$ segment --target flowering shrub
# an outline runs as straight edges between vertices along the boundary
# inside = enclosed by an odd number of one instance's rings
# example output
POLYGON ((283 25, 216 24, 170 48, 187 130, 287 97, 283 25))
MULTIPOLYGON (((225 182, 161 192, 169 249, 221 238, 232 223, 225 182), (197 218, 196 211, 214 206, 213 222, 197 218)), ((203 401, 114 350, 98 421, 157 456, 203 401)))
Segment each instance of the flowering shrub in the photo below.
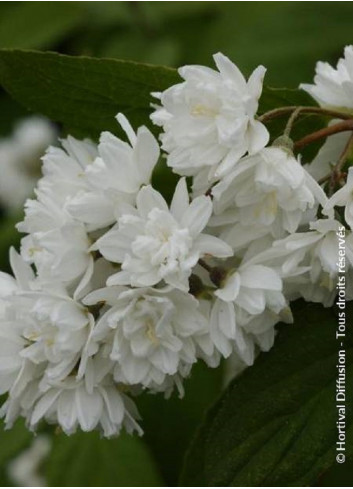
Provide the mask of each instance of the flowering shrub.
POLYGON ((221 53, 214 56, 217 70, 199 66, 186 66, 179 70, 182 81, 154 95, 158 104, 151 98, 151 121, 161 129, 160 144, 148 127, 133 128, 123 113, 116 117, 125 135, 119 137, 107 131, 101 132, 98 143, 69 136, 60 141, 60 147, 50 146, 43 157, 42 176, 37 185, 35 199, 26 200, 24 220, 16 226, 23 235, 20 253, 10 250, 13 275, 0 273, 0 393, 8 395, 0 413, 9 429, 18 417, 24 417, 29 428, 35 430, 42 419, 60 426, 65 433, 98 429, 108 438, 124 429, 142 434, 136 403, 141 392, 162 393, 167 397, 175 390, 183 397, 183 382, 198 361, 216 369, 224 358, 235 357, 244 367, 252 365, 261 351, 269 352, 275 341, 277 323, 293 323, 292 302, 300 298, 329 308, 336 302, 338 274, 346 274, 346 300, 353 299, 352 170, 346 170, 353 150, 353 116, 350 97, 352 47, 348 47, 336 70, 319 62, 314 85, 302 85, 321 105, 279 106, 258 114, 265 68, 259 66, 246 81, 236 66, 221 53), (162 158, 179 179, 170 202, 154 187, 153 177, 162 158), (326 120, 323 128, 292 139, 294 127, 307 114, 326 120), (306 146, 319 141, 322 145, 315 157, 304 161, 300 153, 306 146), (337 264, 340 238, 345 237, 345 261, 341 268, 337 264), (281 123, 281 136, 272 124, 276 119, 281 123))

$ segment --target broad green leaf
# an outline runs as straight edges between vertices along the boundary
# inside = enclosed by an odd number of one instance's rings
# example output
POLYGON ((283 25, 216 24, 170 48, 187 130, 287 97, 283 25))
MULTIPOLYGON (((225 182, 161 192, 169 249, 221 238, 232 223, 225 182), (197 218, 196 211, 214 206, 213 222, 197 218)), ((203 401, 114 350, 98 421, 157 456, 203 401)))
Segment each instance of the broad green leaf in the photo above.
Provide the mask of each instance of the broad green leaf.
MULTIPOLYGON (((326 309, 319 305, 301 303, 295 307, 295 325, 282 327, 272 350, 258 358, 255 364, 234 381, 218 403, 212 408, 192 445, 187 457, 182 480, 182 485, 231 486, 299 486, 314 485, 322 474, 335 464, 335 449, 337 438, 336 422, 338 418, 335 402, 335 388, 337 375, 338 352, 340 345, 335 336, 337 321, 334 309, 326 309)), ((349 461, 353 459, 353 445, 349 442, 353 435, 352 403, 353 387, 353 345, 351 332, 348 328, 345 342, 347 369, 346 373, 347 401, 347 438, 346 455, 349 461)), ((351 301, 347 306, 347 329, 353 316, 353 305, 351 301)))
MULTIPOLYGON (((151 112, 152 92, 166 89, 179 80, 176 70, 164 67, 119 60, 64 56, 59 54, 14 50, 0 50, 0 81, 8 92, 19 102, 33 111, 41 113, 55 121, 63 123, 68 131, 81 136, 96 136, 103 130, 119 131, 114 117, 118 111, 124 112, 136 126, 142 124, 150 124, 149 117, 151 112), (21 70, 21 77, 17 76, 21 70)), ((305 92, 298 90, 265 88, 261 99, 260 113, 285 105, 314 105, 313 101, 305 92)), ((293 134, 297 137, 322 127, 326 122, 323 118, 307 117, 296 124, 293 134)), ((269 124, 272 136, 277 137, 283 129, 286 119, 282 118, 269 124)))
POLYGON ((178 78, 176 71, 168 68, 141 64, 125 61, 79 57, 73 57, 52 53, 12 50, 0 50, 0 82, 9 93, 19 102, 31 110, 44 114, 54 121, 63 123, 69 131, 95 137, 103 130, 117 131, 118 126, 114 118, 119 111, 125 113, 134 125, 149 123, 150 105, 152 101, 151 92, 165 89, 176 82, 178 78))
POLYGON ((79 2, 47 2, 21 2, 4 5, 8 2, 2 2, 0 13, 0 47, 5 48, 13 48, 30 49, 47 48, 52 46, 57 42, 61 40, 76 27, 81 24, 84 16, 83 9, 79 2))
POLYGON ((104 487, 115 486, 121 487, 128 486, 161 486, 162 482, 154 461, 143 440, 137 436, 131 436, 124 433, 114 439, 102 439, 97 432, 86 433, 80 432, 69 437, 63 434, 53 436, 53 447, 46 465, 46 478, 49 486, 69 487, 74 486, 104 487))
POLYGON ((211 369, 200 362, 193 367, 190 377, 184 383, 185 395, 181 400, 175 393, 170 399, 166 399, 161 395, 144 394, 136 400, 142 417, 142 426, 145 432, 144 437, 154 455, 167 486, 177 486, 184 455, 191 439, 204 416, 205 411, 216 399, 221 393, 223 376, 222 367, 211 369))

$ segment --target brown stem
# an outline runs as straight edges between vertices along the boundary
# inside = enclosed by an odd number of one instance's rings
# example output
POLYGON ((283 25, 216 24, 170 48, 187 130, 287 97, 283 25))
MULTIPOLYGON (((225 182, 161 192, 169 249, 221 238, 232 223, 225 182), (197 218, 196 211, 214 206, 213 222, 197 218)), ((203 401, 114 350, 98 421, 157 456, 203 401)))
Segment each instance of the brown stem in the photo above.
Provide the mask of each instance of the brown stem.
POLYGON ((304 108, 302 107, 296 107, 298 108, 294 110, 291 115, 287 122, 284 132, 284 135, 288 137, 289 137, 294 123, 298 116, 299 116, 300 112, 302 112, 304 108))
POLYGON ((328 197, 332 196, 335 190, 337 183, 341 180, 342 176, 342 169, 348 158, 352 150, 353 146, 353 132, 345 145, 344 149, 332 171, 330 178, 330 182, 328 190, 328 197))
POLYGON ((348 119, 331 126, 329 126, 320 130, 310 134, 295 142, 294 149, 298 150, 308 145, 309 144, 337 133, 348 131, 353 131, 353 119, 348 119))
POLYGON ((353 145, 353 132, 352 134, 347 142, 345 147, 335 167, 334 166, 334 171, 338 172, 342 172, 341 171, 351 152, 353 145))
POLYGON ((212 272, 213 268, 214 267, 212 267, 206 263, 203 259, 199 259, 199 262, 198 262, 200 266, 201 266, 210 273, 212 272))
POLYGON ((319 107, 310 107, 290 106, 282 107, 268 111, 257 119, 261 122, 266 122, 275 118, 284 116, 290 114, 300 108, 300 113, 313 114, 324 115, 344 120, 348 119, 352 119, 352 114, 347 113, 339 111, 332 110, 319 107))
POLYGON ((325 175, 325 176, 318 180, 318 184, 320 185, 324 183, 329 180, 330 180, 332 174, 331 172, 325 175))

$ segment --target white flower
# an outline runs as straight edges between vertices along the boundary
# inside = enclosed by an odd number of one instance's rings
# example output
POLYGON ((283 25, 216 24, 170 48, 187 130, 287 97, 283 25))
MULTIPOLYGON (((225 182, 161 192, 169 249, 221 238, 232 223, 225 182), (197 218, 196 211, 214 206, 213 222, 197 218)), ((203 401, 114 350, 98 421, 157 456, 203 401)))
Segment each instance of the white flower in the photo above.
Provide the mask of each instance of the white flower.
POLYGON ((309 232, 295 233, 274 243, 271 248, 250 260, 251 263, 262 263, 275 269, 283 279, 285 294, 290 301, 302 296, 306 301, 322 303, 326 307, 331 306, 337 294, 337 278, 339 273, 340 253, 340 240, 344 244, 345 260, 341 268, 346 274, 346 291, 347 299, 351 298, 353 292, 352 288, 353 268, 353 234, 347 230, 337 221, 333 219, 321 219, 311 223, 309 232), (344 239, 339 237, 344 233, 344 239))
POLYGON ((334 207, 344 207, 344 216, 347 223, 353 230, 353 168, 349 168, 348 173, 347 181, 345 185, 339 190, 333 194, 324 207, 323 213, 329 216, 333 214, 334 207))
POLYGON ((61 139, 62 148, 49 146, 42 159, 43 164, 42 169, 43 176, 38 182, 37 187, 40 193, 48 195, 58 205, 64 207, 77 193, 89 190, 90 186, 85 177, 86 170, 91 166, 98 155, 97 146, 89 140, 79 140, 69 135, 66 139, 61 139))
POLYGON ((36 429, 38 422, 43 418, 52 423, 59 423, 64 431, 69 434, 73 433, 79 425, 86 432, 99 426, 106 436, 117 434, 123 425, 128 431, 139 429, 135 421, 136 413, 133 403, 124 395, 120 393, 109 375, 109 367, 98 358, 85 360, 84 374, 77 378, 81 357, 93 327, 94 319, 86 307, 67 296, 63 287, 59 288, 57 284, 45 284, 45 291, 41 289, 41 281, 35 278, 33 272, 13 249, 11 255, 11 262, 16 278, 1 274, 0 279, 1 320, 0 325, 0 394, 8 392, 8 397, 1 409, 0 416, 4 417, 6 427, 10 428, 19 416, 24 416, 30 429, 36 429))
POLYGON ((27 262, 35 265, 39 274, 50 279, 70 283, 83 277, 86 272, 91 274, 93 263, 93 259, 89 250, 91 243, 84 225, 72 218, 66 210, 52 199, 52 194, 48 194, 38 190, 36 200, 27 200, 25 208, 25 220, 16 226, 22 232, 29 234, 21 240, 21 254, 27 262))
POLYGON ((4 275, 0 276, 1 299, 6 305, 0 327, 1 344, 0 349, 0 389, 2 393, 8 391, 12 397, 19 397, 32 379, 41 376, 43 385, 48 382, 63 380, 72 372, 80 361, 82 352, 94 323, 94 318, 84 306, 70 298, 64 289, 46 284, 44 292, 39 281, 34 279, 33 273, 29 266, 25 264, 17 254, 12 250, 11 261, 16 277, 10 287, 5 290, 10 277, 4 275))
POLYGON ((271 147, 261 150, 258 154, 243 158, 234 170, 213 188, 215 216, 211 219, 210 224, 214 226, 240 223, 245 227, 258 226, 265 228, 275 237, 285 236, 286 231, 292 233, 296 231, 305 213, 319 204, 324 205, 327 199, 322 189, 304 169, 291 153, 279 147, 271 147))
POLYGON ((56 137, 56 131, 53 125, 43 118, 34 116, 22 120, 17 124, 13 133, 9 138, 0 140, 1 179, 0 180, 0 201, 5 208, 13 212, 18 210, 23 204, 26 198, 30 197, 37 181, 40 175, 40 157, 48 145, 52 144, 56 137))
POLYGON ((22 329, 21 336, 26 340, 26 344, 21 353, 21 357, 29 360, 36 365, 44 362, 48 362, 45 375, 49 380, 62 380, 73 370, 80 359, 80 355, 94 322, 93 316, 81 305, 68 297, 44 292, 18 293, 12 298, 12 302, 16 308, 18 316, 22 323, 22 329))
POLYGON ((134 419, 139 417, 134 404, 125 394, 120 392, 114 383, 108 380, 88 391, 85 386, 83 381, 79 382, 69 378, 63 385, 49 389, 39 400, 35 406, 30 419, 30 427, 35 428, 40 420, 44 418, 50 423, 58 423, 66 434, 71 434, 75 432, 78 426, 84 431, 91 431, 99 426, 105 437, 110 437, 118 434, 123 426, 129 432, 136 431, 142 435, 142 431, 134 419))
POLYGON ((154 94, 161 102, 162 106, 157 108, 151 117, 152 121, 165 129, 162 138, 163 148, 168 154, 168 164, 177 173, 183 175, 196 175, 202 170, 206 171, 209 181, 221 177, 229 171, 245 153, 254 154, 268 144, 269 134, 264 125, 255 119, 265 71, 264 66, 259 66, 252 74, 247 82, 237 67, 223 54, 219 53, 213 56, 219 72, 203 66, 186 66, 178 70, 184 81, 171 87, 162 93, 154 94))
POLYGON ((176 188, 170 209, 161 195, 150 186, 142 188, 137 196, 137 208, 131 208, 130 213, 124 214, 118 221, 118 225, 98 240, 92 249, 98 249, 107 260, 117 263, 121 263, 122 270, 108 279, 108 285, 129 285, 142 287, 155 285, 163 280, 168 284, 183 290, 189 290, 188 278, 201 256, 210 255, 223 258, 232 255, 232 249, 219 239, 202 233, 207 224, 212 212, 212 203, 209 197, 201 196, 189 203, 189 199, 185 179, 181 179, 176 188))
POLYGON ((91 164, 97 154, 97 148, 89 141, 79 141, 70 136, 65 140, 61 141, 64 149, 50 147, 43 158, 43 170, 44 176, 39 180, 36 192, 36 199, 28 199, 25 205, 25 219, 16 226, 22 232, 28 234, 21 242, 21 253, 28 263, 34 264, 39 274, 53 280, 69 283, 82 279, 85 274, 90 274, 93 266, 93 260, 89 250, 91 243, 84 223, 78 221, 67 210, 67 203, 79 192, 87 189, 88 185, 84 177, 86 168, 91 164))
POLYGON ((39 384, 35 382, 27 388, 25 395, 18 399, 9 397, 1 409, 0 415, 4 417, 6 427, 11 428, 17 417, 22 415, 25 419, 30 430, 36 430, 39 422, 44 419, 51 424, 59 424, 63 431, 68 435, 74 434, 78 427, 87 432, 99 428, 105 437, 110 437, 118 434, 123 427, 129 432, 137 431, 141 435, 142 431, 135 421, 139 416, 134 404, 128 396, 118 390, 117 386, 108 377, 88 390, 84 380, 77 381, 74 377, 69 377, 64 381, 47 389, 43 393, 39 384))
POLYGON ((255 345, 266 351, 272 346, 274 339, 274 325, 281 320, 293 321, 284 295, 282 280, 275 270, 262 265, 244 263, 236 271, 229 274, 221 288, 214 292, 217 297, 211 313, 211 337, 217 347, 227 358, 234 350, 246 364, 250 365, 254 362, 255 350, 255 345))
POLYGON ((196 362, 199 349, 212 355, 213 349, 208 334, 208 325, 206 319, 198 309, 198 301, 190 295, 169 287, 159 290, 147 288, 124 290, 109 288, 94 292, 85 298, 85 303, 92 304, 108 300, 112 306, 99 320, 91 336, 91 354, 95 353, 101 342, 104 346, 104 354, 113 361, 114 375, 116 382, 133 385, 138 384, 155 390, 163 385, 163 391, 170 377, 188 375, 192 364, 196 362))
POLYGON ((23 486, 26 487, 44 487, 48 485, 43 474, 42 465, 50 453, 52 445, 50 438, 46 435, 40 435, 33 439, 30 446, 23 451, 12 460, 10 462, 7 467, 7 472, 10 479, 15 485, 17 487, 23 486))
POLYGON ((99 229, 112 224, 121 213, 125 203, 134 204, 136 195, 142 186, 150 183, 153 170, 159 158, 159 145, 150 131, 144 126, 140 127, 135 134, 129 122, 122 114, 118 114, 117 119, 129 139, 129 145, 109 132, 102 132, 98 149, 99 155, 92 164, 86 167, 84 177, 87 187, 74 195, 67 203, 67 208, 74 217, 89 225, 90 230, 99 229))
POLYGON ((325 62, 318 62, 316 66, 316 74, 314 78, 314 84, 301 84, 299 87, 306 91, 322 106, 352 109, 353 105, 353 46, 346 46, 344 52, 344 58, 339 59, 336 70, 325 62))
POLYGON ((20 354, 27 345, 27 341, 23 336, 23 322, 18 310, 11 305, 11 300, 18 292, 30 290, 35 276, 29 266, 24 263, 20 256, 16 253, 14 249, 11 249, 10 256, 10 261, 15 277, 0 272, 0 395, 15 387, 16 389, 17 382, 21 383, 22 379, 27 377, 31 370, 20 354))

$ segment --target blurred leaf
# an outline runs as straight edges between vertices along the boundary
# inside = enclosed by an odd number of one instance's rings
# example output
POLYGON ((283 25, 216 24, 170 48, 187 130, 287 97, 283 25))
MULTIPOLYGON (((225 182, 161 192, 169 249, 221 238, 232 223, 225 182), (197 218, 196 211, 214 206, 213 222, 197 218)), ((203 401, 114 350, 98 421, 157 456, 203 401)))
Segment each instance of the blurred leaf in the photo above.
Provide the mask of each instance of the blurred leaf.
POLYGON ((175 392, 171 399, 164 399, 162 395, 143 394, 138 400, 138 406, 143 419, 142 425, 145 432, 144 437, 155 457, 165 481, 168 486, 177 486, 183 459, 191 438, 202 420, 206 410, 216 399, 221 392, 223 375, 222 368, 211 369, 199 361, 193 368, 190 378, 184 382, 185 392, 184 398, 179 399, 175 392))
MULTIPOLYGON (((257 65, 262 64, 268 68, 266 83, 272 85, 286 84, 295 87, 301 82, 309 82, 313 79, 315 64, 318 60, 335 61, 346 44, 352 44, 351 20, 353 13, 353 4, 349 2, 330 2, 308 2, 218 2, 218 14, 201 42, 194 42, 193 49, 186 53, 186 62, 208 63, 213 53, 220 51, 229 56, 245 73, 250 73, 257 65)), ((184 36, 180 31, 180 37, 184 36)))
POLYGON ((3 465, 5 461, 7 461, 12 458, 21 450, 30 443, 34 436, 33 433, 29 432, 24 425, 24 421, 20 420, 15 423, 14 427, 10 430, 4 430, 3 423, 1 420, 0 425, 0 436, 1 440, 0 447, 0 465, 3 465))
POLYGON ((84 2, 84 8, 87 14, 87 25, 94 25, 101 26, 105 28, 119 24, 129 24, 131 19, 129 4, 130 2, 126 1, 112 2, 103 1, 84 2))
POLYGON ((28 446, 35 436, 27 430, 22 420, 18 420, 11 430, 4 430, 3 423, 1 420, 0 425, 0 437, 1 441, 0 446, 0 483, 6 487, 8 485, 7 464, 14 458, 24 449, 28 446))
POLYGON ((52 53, 12 50, 1 50, 0 55, 0 81, 8 92, 19 102, 34 111, 42 113, 51 119, 63 123, 74 133, 77 129, 89 136, 96 137, 103 129, 117 132, 118 126, 113 117, 120 111, 127 115, 134 126, 148 122, 152 98, 149 92, 164 89, 178 81, 178 76, 174 70, 163 67, 145 65, 132 62, 82 57, 71 57, 52 53))
POLYGON ((171 66, 176 65, 180 57, 180 53, 179 46, 176 40, 170 37, 162 37, 147 39, 143 36, 135 32, 129 32, 127 33, 122 33, 109 39, 106 46, 103 46, 100 52, 104 57, 110 57, 131 60, 148 63, 171 66))
MULTIPOLYGON (((174 20, 181 22, 186 18, 190 18, 191 17, 196 18, 205 13, 214 12, 218 10, 218 2, 201 1, 181 2, 167 2, 163 1, 158 4, 158 8, 153 2, 133 2, 140 4, 140 8, 144 13, 148 19, 153 19, 157 18, 159 22, 163 21, 170 22, 174 20)), ((182 33, 183 27, 181 23, 180 30, 182 33)))
MULTIPOLYGON (((335 399, 339 342, 335 338, 337 319, 333 309, 326 309, 319 305, 299 302, 295 308, 295 322, 293 326, 283 325, 271 352, 260 355, 255 364, 234 381, 218 403, 212 408, 192 445, 187 457, 182 480, 182 485, 221 486, 302 486, 313 485, 321 474, 335 464, 335 449, 338 434, 336 424, 338 417, 335 399)), ((347 438, 346 455, 349 461, 353 459, 353 445, 348 443, 353 435, 352 402, 353 386, 353 353, 352 332, 347 329, 346 347, 347 425, 347 438)), ((353 315, 353 302, 348 302, 346 312, 348 326, 353 315)))
POLYGON ((52 452, 46 465, 46 477, 49 486, 69 487, 74 486, 104 487, 115 486, 121 487, 128 486, 161 486, 162 482, 151 456, 142 439, 137 436, 131 436, 124 433, 114 439, 101 439, 97 432, 86 433, 80 432, 69 437, 63 434, 54 436, 52 452))
POLYGON ((65 37, 70 32, 82 22, 83 12, 79 2, 47 2, 22 2, 14 3, 0 16, 0 47, 5 48, 19 48, 24 49, 37 48, 48 48, 65 37))

